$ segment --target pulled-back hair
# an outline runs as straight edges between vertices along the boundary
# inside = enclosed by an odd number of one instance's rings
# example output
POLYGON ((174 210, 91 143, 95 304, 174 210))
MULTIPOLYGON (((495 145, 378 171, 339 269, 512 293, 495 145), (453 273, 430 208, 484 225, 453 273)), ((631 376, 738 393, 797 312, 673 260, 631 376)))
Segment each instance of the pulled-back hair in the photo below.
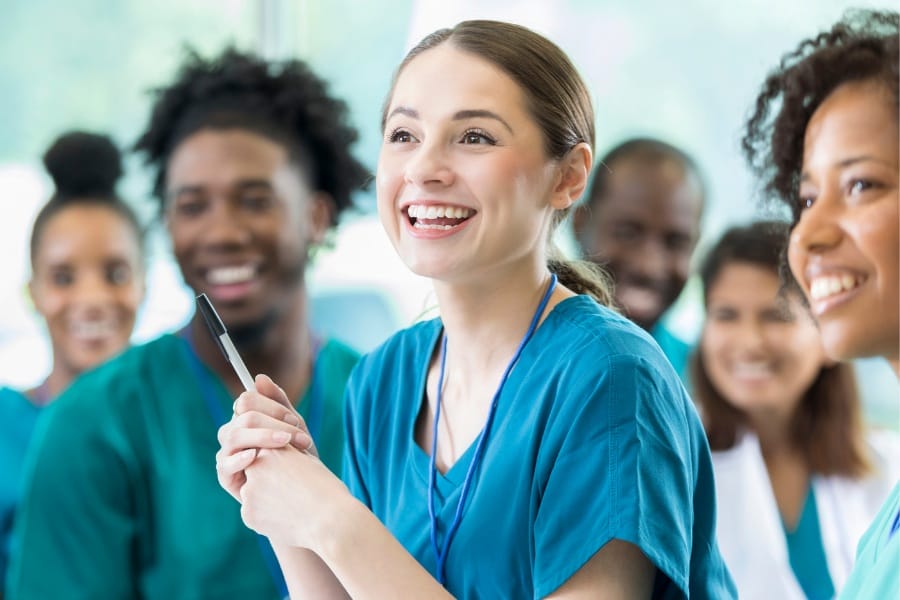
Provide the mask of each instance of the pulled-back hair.
MULTIPOLYGON (((822 367, 797 408, 791 426, 791 439, 802 449, 809 468, 816 474, 858 477, 868 472, 869 464, 864 447, 860 402, 852 365, 836 363, 822 367)), ((789 225, 783 222, 763 221, 729 229, 709 251, 700 268, 705 303, 723 270, 734 264, 747 264, 782 275, 781 293, 803 300, 802 292, 794 281, 783 279, 791 275, 781 268, 789 234, 789 225)), ((747 416, 727 401, 711 382, 699 348, 691 358, 691 374, 694 397, 700 408, 711 449, 715 451, 727 450, 735 445, 739 430, 747 425, 747 416)))
POLYGON ((769 74, 755 103, 752 115, 747 122, 742 147, 750 166, 763 184, 766 196, 779 200, 789 207, 795 225, 799 218, 800 208, 798 195, 806 128, 813 114, 819 106, 836 88, 845 83, 871 80, 883 84, 893 100, 895 115, 898 108, 898 52, 898 35, 900 31, 900 15, 892 11, 853 10, 849 12, 828 31, 801 42, 796 49, 784 56, 776 69, 769 74))
POLYGON ((54 193, 36 216, 30 239, 30 259, 33 267, 41 244, 43 231, 52 217, 66 208, 74 206, 100 206, 108 208, 120 216, 133 230, 141 248, 143 244, 144 232, 132 208, 116 194, 116 184, 123 172, 120 152, 109 136, 81 131, 70 131, 57 138, 46 151, 43 157, 44 166, 54 182, 54 193))
POLYGON ((352 205, 352 193, 366 184, 370 178, 368 171, 349 151, 358 136, 357 131, 349 124, 348 109, 343 102, 330 96, 324 81, 314 74, 304 62, 296 60, 273 63, 228 47, 218 56, 207 60, 190 49, 174 83, 154 91, 155 103, 149 124, 135 145, 135 150, 144 154, 147 163, 157 169, 154 190, 162 205, 168 162, 175 149, 185 138, 202 129, 245 129, 261 135, 284 146, 313 189, 327 193, 333 202, 332 225, 336 224, 340 213, 352 205))
MULTIPOLYGON (((398 77, 411 61, 424 52, 446 43, 489 62, 510 76, 523 92, 527 109, 541 131, 546 155, 554 160, 562 160, 577 144, 584 143, 593 148, 595 139, 593 106, 586 85, 566 54, 553 42, 529 29, 515 24, 486 20, 471 20, 459 23, 455 27, 438 30, 422 39, 406 56, 399 66, 382 111, 382 130, 385 123, 391 97, 398 77)), ((565 259, 559 250, 551 246, 548 256, 548 268, 558 276, 560 283, 579 294, 589 294, 602 304, 612 307, 613 301, 608 277, 602 269, 590 262, 565 259)), ((556 212, 551 234, 568 215, 571 209, 556 212)))

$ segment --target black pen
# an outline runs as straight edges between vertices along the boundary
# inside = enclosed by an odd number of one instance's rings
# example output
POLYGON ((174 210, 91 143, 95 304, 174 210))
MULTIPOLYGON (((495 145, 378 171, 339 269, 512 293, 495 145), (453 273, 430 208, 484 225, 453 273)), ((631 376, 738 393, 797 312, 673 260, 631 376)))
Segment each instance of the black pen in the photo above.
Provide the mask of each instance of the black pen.
POLYGON ((232 366, 244 387, 248 391, 256 391, 254 381, 228 335, 224 325, 205 293, 202 293, 196 297, 198 309, 202 315, 211 333, 228 361, 232 366))

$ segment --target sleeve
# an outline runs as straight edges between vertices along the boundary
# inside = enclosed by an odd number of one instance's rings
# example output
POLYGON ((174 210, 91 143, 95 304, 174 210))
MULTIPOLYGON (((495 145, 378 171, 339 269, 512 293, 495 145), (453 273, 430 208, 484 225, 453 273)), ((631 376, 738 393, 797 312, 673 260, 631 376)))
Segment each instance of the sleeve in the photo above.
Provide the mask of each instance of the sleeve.
POLYGON ((129 483, 132 479, 120 428, 105 410, 97 410, 101 405, 82 395, 103 394, 103 386, 80 386, 76 384, 49 407, 29 451, 22 502, 15 527, 13 553, 7 585, 7 600, 27 600, 36 598, 99 599, 133 598, 138 595, 134 588, 133 563, 135 552, 134 498, 129 483))
POLYGON ((687 598, 690 566, 695 465, 684 407, 683 391, 673 375, 660 374, 653 364, 637 356, 611 356, 591 365, 590 377, 569 365, 560 380, 566 388, 554 402, 562 406, 550 424, 548 454, 538 460, 543 471, 536 474, 539 498, 534 528, 534 573, 536 597, 545 597, 564 583, 612 538, 636 544, 667 579, 657 583, 676 595, 687 598))
POLYGON ((365 450, 366 446, 363 425, 366 421, 360 416, 362 391, 360 383, 363 378, 361 373, 363 363, 359 363, 352 373, 348 381, 345 393, 343 421, 344 427, 344 453, 342 471, 342 480, 348 488, 351 494, 371 510, 371 500, 366 484, 367 460, 365 450))

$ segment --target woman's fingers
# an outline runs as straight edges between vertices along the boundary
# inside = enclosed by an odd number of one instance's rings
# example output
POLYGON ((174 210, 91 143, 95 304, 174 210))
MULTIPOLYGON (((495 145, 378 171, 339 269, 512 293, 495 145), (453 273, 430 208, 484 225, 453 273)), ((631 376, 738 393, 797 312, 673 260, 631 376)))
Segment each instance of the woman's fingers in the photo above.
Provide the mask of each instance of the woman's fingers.
POLYGON ((312 444, 311 438, 306 430, 289 424, 259 413, 244 413, 220 428, 218 434, 219 443, 226 455, 231 455, 244 450, 256 448, 279 448, 290 444, 301 450, 307 450, 312 444))
POLYGON ((258 392, 274 400, 289 410, 293 411, 293 406, 283 389, 279 386, 267 375, 263 374, 258 374, 255 379, 255 384, 258 392))
MULTIPOLYGON (((289 403, 285 404, 259 391, 254 392, 243 392, 236 400, 233 408, 235 415, 241 415, 253 412, 264 414, 274 419, 305 430, 306 425, 302 418, 289 403)), ((263 376, 258 376, 258 380, 263 381, 263 376)), ((274 385, 266 376, 265 380, 274 385)))

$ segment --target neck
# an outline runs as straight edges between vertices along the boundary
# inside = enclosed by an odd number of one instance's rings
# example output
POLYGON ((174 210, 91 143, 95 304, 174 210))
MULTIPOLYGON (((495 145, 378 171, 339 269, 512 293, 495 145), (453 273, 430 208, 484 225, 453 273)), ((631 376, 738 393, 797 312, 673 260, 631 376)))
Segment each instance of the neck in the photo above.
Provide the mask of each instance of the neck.
POLYGON ((898 379, 900 379, 900 359, 896 358, 892 359, 889 359, 889 363, 898 379))
POLYGON ((80 372, 66 365, 58 359, 54 359, 53 367, 50 373, 43 383, 32 390, 30 395, 37 401, 48 401, 53 399, 63 392, 80 373, 80 372), (39 398, 35 396, 35 392, 40 388, 44 398, 39 398))
POLYGON ((794 456, 800 451, 793 438, 791 428, 793 419, 791 414, 785 414, 775 411, 768 411, 748 417, 752 428, 759 440, 760 448, 766 463, 776 462, 782 460, 787 456, 794 456))
MULTIPOLYGON (((301 285, 287 303, 280 308, 276 317, 264 325, 258 335, 249 338, 239 335, 230 337, 252 376, 263 373, 268 375, 282 387, 290 398, 297 399, 307 386, 311 372, 311 346, 307 315, 307 302, 305 289, 301 285)), ((199 358, 223 380, 231 393, 236 396, 243 392, 243 387, 233 369, 210 334, 200 314, 196 312, 190 324, 191 339, 199 358)))
MULTIPOLYGON (((506 268, 503 273, 492 275, 488 280, 463 284, 435 282, 435 289, 447 338, 448 370, 459 372, 469 379, 505 366, 519 344, 550 281, 550 275, 546 268, 529 265, 514 269, 506 268)), ((569 292, 558 286, 545 310, 544 315, 569 292)))

